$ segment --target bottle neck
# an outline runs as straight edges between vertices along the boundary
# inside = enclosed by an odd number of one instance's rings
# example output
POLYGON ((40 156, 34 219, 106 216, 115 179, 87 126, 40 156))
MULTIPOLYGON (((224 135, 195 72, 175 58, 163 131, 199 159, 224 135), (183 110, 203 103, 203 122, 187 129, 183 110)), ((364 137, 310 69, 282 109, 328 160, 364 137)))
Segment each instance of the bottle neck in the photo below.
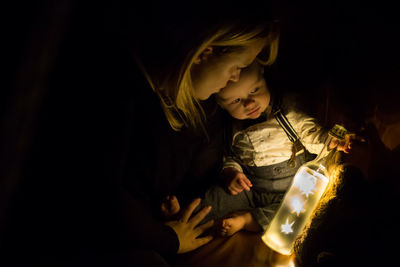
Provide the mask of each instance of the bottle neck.
POLYGON ((338 144, 339 144, 338 140, 344 140, 347 130, 341 125, 336 124, 328 133, 325 140, 324 145, 322 149, 314 161, 314 162, 318 167, 319 170, 324 169, 328 174, 331 170, 331 167, 337 165, 339 158, 337 152, 336 154, 338 144))
POLYGON ((336 150, 336 146, 332 148, 330 148, 332 141, 333 138, 332 135, 328 134, 325 140, 323 148, 314 160, 318 165, 322 165, 325 169, 327 167, 326 164, 328 162, 326 162, 329 157, 329 155, 334 154, 336 150))

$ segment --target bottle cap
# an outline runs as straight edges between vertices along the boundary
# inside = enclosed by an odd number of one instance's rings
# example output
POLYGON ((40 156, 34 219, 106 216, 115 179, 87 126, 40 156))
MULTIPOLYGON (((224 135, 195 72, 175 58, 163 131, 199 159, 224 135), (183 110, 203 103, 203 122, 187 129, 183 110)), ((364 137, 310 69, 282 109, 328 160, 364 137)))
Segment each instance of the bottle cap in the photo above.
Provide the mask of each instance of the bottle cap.
POLYGON ((344 139, 346 134, 347 134, 347 131, 343 126, 336 124, 334 126, 329 132, 330 135, 338 139, 342 140, 344 139))

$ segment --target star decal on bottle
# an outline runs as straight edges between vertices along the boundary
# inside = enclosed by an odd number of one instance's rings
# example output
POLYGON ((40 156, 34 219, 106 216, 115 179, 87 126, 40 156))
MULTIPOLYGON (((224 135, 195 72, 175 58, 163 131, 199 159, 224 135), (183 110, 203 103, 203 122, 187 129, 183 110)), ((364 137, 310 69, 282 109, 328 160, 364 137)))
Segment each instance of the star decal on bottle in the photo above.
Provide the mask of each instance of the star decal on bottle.
POLYGON ((303 176, 305 176, 300 179, 297 179, 296 186, 300 189, 301 193, 307 197, 311 194, 313 194, 316 189, 316 186, 317 178, 313 176, 306 172, 305 173, 304 171, 303 176))
POLYGON ((305 211, 304 207, 303 209, 305 203, 302 201, 301 197, 297 196, 291 199, 290 204, 293 212, 297 213, 298 216, 300 213, 305 211))
POLYGON ((282 225, 281 226, 281 231, 286 234, 292 233, 293 231, 292 226, 294 223, 294 221, 291 223, 290 224, 287 217, 286 223, 282 225))

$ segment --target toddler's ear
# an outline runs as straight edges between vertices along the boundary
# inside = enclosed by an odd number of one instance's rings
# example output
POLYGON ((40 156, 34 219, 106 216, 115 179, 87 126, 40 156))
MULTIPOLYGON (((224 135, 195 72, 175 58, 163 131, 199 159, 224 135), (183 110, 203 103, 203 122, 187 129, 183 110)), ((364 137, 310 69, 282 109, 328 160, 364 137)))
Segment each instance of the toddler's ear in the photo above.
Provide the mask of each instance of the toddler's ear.
POLYGON ((213 49, 212 46, 209 46, 205 48, 197 58, 196 58, 194 62, 195 64, 199 64, 207 60, 209 56, 213 53, 213 49))

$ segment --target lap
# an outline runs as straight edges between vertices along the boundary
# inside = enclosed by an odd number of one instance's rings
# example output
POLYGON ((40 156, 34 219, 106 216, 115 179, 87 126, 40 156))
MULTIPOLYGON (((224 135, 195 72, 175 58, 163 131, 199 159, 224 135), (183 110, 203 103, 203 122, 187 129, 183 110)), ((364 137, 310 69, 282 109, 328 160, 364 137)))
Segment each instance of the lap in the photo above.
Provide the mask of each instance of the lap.
POLYGON ((273 193, 261 192, 256 190, 244 191, 236 195, 233 195, 226 191, 223 187, 219 186, 212 186, 206 193, 201 203, 195 212, 199 211, 199 210, 207 205, 211 205, 212 210, 202 222, 203 223, 208 220, 212 219, 216 220, 221 218, 236 211, 251 211, 257 208, 271 208, 271 205, 279 205, 283 197, 283 193, 273 193))

